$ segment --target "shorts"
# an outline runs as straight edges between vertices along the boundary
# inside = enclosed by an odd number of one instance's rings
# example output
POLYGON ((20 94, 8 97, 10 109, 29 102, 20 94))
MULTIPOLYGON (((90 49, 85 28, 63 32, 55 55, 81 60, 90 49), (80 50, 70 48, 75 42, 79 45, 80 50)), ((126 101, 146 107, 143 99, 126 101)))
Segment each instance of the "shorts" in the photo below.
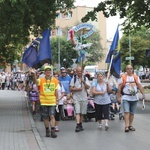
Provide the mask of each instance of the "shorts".
POLYGON ((128 112, 132 114, 135 114, 136 113, 136 109, 137 103, 139 101, 131 101, 123 100, 122 103, 123 101, 123 106, 124 112, 128 112))
POLYGON ((84 114, 82 115, 87 114, 87 101, 74 101, 75 113, 78 114, 84 114))
POLYGON ((56 106, 41 106, 42 108, 42 114, 43 120, 45 118, 49 118, 51 116, 55 116, 55 112, 56 106))
POLYGON ((110 104, 108 104, 102 105, 94 103, 95 107, 95 112, 96 122, 98 120, 109 119, 109 108, 110 104))

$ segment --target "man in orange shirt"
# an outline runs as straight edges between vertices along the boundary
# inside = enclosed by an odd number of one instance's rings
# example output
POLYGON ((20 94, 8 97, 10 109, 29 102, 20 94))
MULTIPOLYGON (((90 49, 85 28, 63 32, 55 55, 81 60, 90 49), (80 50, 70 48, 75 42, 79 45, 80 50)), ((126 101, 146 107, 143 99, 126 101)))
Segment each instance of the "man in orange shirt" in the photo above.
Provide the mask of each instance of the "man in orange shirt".
POLYGON ((55 110, 58 97, 58 80, 54 77, 52 77, 51 68, 51 67, 47 65, 44 68, 45 77, 40 78, 37 80, 37 84, 40 92, 40 103, 42 107, 42 114, 44 123, 46 130, 46 137, 50 137, 51 136, 52 138, 56 138, 57 136, 55 132, 55 114, 55 110), (50 135, 50 131, 49 126, 51 126, 51 133, 50 135))

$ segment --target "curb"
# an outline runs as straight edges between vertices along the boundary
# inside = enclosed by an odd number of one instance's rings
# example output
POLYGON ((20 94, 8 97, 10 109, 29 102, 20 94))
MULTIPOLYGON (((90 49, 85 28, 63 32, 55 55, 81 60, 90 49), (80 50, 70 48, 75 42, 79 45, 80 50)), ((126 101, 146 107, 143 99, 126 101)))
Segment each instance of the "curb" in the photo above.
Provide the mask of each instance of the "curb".
POLYGON ((24 97, 24 99, 25 99, 28 110, 29 117, 31 125, 31 127, 33 131, 35 137, 39 146, 40 150, 46 150, 46 148, 40 136, 38 131, 37 130, 36 125, 31 113, 28 102, 28 97, 24 97))

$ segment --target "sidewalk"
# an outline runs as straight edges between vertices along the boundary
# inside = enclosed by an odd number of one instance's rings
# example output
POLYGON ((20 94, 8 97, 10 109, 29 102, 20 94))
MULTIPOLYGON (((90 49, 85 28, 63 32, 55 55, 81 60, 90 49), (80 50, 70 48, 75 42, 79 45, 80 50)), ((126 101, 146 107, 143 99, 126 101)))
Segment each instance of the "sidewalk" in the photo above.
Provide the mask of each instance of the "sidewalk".
POLYGON ((28 104, 27 101, 24 96, 24 92, 16 91, 0 90, 0 150, 46 150, 44 145, 38 132, 34 121, 28 108, 28 104))

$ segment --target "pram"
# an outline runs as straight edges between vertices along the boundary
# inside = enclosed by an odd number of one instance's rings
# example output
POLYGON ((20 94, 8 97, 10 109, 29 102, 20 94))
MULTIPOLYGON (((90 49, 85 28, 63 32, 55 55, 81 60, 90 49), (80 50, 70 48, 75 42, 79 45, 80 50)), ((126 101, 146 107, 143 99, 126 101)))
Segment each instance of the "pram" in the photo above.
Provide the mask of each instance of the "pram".
POLYGON ((88 99, 87 109, 87 113, 88 114, 84 115, 84 121, 87 122, 87 121, 93 119, 91 118, 95 118, 96 121, 95 114, 95 109, 94 102, 94 98, 90 97, 88 99))
POLYGON ((121 110, 121 104, 119 104, 119 111, 117 111, 117 107, 115 107, 115 110, 113 109, 111 103, 110 105, 110 109, 109 116, 109 120, 115 120, 115 115, 118 114, 119 116, 119 120, 125 119, 124 118, 124 116, 122 111, 121 110))

